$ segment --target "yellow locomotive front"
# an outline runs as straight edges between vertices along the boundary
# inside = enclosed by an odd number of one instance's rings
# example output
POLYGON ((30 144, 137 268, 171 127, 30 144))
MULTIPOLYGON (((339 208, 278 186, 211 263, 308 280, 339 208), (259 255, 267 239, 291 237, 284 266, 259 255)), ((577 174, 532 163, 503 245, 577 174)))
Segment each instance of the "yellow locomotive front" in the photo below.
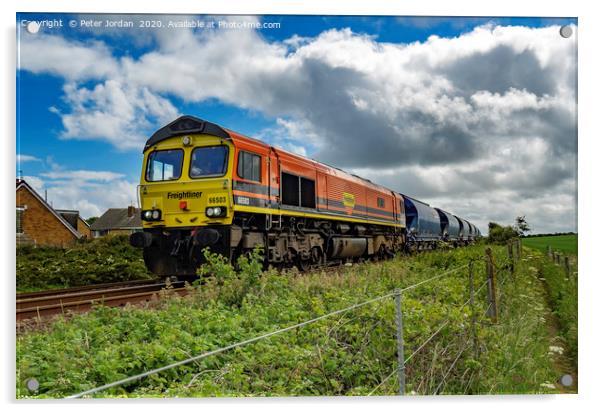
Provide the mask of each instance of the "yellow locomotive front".
POLYGON ((213 251, 227 255, 230 249, 230 227, 233 219, 232 178, 234 147, 227 132, 216 125, 185 115, 156 132, 148 141, 144 149, 144 158, 139 187, 139 200, 144 231, 131 234, 130 242, 133 246, 143 248, 146 266, 155 274, 169 276, 179 276, 194 275, 202 257, 202 248, 209 247, 213 251))

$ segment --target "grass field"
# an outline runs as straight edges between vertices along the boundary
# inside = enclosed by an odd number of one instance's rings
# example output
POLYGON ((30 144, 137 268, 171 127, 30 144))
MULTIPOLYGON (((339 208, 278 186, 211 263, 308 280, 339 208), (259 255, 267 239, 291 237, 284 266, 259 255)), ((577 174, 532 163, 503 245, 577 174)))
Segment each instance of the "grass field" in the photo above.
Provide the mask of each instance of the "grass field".
POLYGON ((553 250, 559 251, 564 253, 577 255, 578 245, 578 235, 563 235, 559 236, 534 237, 521 239, 524 246, 536 249, 546 253, 548 245, 552 247, 553 250))

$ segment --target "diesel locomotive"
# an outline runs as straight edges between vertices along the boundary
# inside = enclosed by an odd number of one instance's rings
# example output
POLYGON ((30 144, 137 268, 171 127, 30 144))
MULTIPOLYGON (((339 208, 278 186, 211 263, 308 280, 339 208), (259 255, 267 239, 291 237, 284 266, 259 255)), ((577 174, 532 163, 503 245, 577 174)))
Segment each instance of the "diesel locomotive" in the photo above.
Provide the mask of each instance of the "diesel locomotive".
POLYGON ((143 231, 131 235, 130 244, 142 248, 145 262, 150 271, 161 276, 194 276, 199 265, 203 264, 203 249, 207 248, 226 257, 232 261, 259 246, 264 250, 265 263, 277 267, 297 266, 302 270, 323 265, 368 259, 386 258, 398 252, 433 247, 441 240, 460 245, 471 243, 480 236, 480 231, 468 221, 350 173, 281 149, 193 116, 182 116, 154 133, 145 144, 139 194, 143 231))

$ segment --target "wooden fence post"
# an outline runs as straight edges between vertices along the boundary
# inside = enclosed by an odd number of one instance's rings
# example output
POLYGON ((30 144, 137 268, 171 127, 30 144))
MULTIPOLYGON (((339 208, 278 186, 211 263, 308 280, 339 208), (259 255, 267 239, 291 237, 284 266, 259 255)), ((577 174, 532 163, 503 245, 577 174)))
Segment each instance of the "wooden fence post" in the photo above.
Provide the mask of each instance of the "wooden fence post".
POLYGON ((488 291, 489 305, 488 316, 491 318, 492 322, 497 323, 498 312, 497 308, 496 295, 496 287, 494 265, 492 252, 490 248, 487 248, 485 252, 486 254, 486 266, 488 285, 488 291))
POLYGON ((471 331, 473 339, 473 351, 474 359, 478 360, 479 356, 478 339, 477 335, 476 322, 476 314, 474 304, 474 282, 473 265, 473 261, 470 261, 469 266, 469 284, 470 298, 471 320, 471 331))
POLYGON ((514 252, 513 254, 514 248, 514 243, 513 241, 509 241, 507 245, 508 255, 508 257, 510 261, 509 266, 510 264, 510 273, 514 274, 514 252))
POLYGON ((548 245, 547 248, 547 252, 548 258, 550 258, 551 260, 552 256, 552 249, 550 245, 548 245))
POLYGON ((568 256, 564 256, 564 268, 568 279, 570 276, 570 265, 569 258, 568 256))
POLYGON ((517 258, 520 259, 521 259, 522 255, 522 240, 519 238, 517 241, 517 258))

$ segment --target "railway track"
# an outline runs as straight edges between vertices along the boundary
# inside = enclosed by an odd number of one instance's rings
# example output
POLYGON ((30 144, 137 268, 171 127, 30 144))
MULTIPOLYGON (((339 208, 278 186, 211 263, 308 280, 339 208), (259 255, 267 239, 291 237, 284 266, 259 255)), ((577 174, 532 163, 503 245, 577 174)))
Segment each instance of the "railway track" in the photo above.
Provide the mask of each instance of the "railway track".
POLYGON ((90 310, 94 305, 101 304, 108 306, 121 306, 149 301, 155 299, 158 292, 167 288, 173 288, 175 292, 181 295, 186 293, 183 280, 170 283, 162 282, 158 284, 156 280, 145 281, 124 282, 45 291, 21 294, 17 294, 16 307, 16 320, 20 321, 35 318, 44 318, 49 316, 71 312, 84 312, 90 310))
POLYGON ((154 284, 159 281, 156 279, 145 279, 141 280, 138 280, 119 282, 98 284, 94 285, 88 285, 68 288, 60 289, 51 289, 34 292, 17 293, 17 300, 39 297, 70 293, 75 292, 113 288, 150 284, 154 284))
MULTIPOLYGON (((187 292, 184 281, 164 282, 159 282, 155 279, 82 286, 63 289, 55 289, 36 292, 20 293, 16 295, 16 318, 17 322, 35 319, 42 320, 58 314, 66 314, 70 312, 87 312, 95 305, 100 304, 113 307, 146 302, 156 299, 158 292, 169 287, 176 293, 184 296, 187 292)), ((342 265, 335 265, 315 268, 309 271, 321 271, 332 272, 340 270, 342 265)))

